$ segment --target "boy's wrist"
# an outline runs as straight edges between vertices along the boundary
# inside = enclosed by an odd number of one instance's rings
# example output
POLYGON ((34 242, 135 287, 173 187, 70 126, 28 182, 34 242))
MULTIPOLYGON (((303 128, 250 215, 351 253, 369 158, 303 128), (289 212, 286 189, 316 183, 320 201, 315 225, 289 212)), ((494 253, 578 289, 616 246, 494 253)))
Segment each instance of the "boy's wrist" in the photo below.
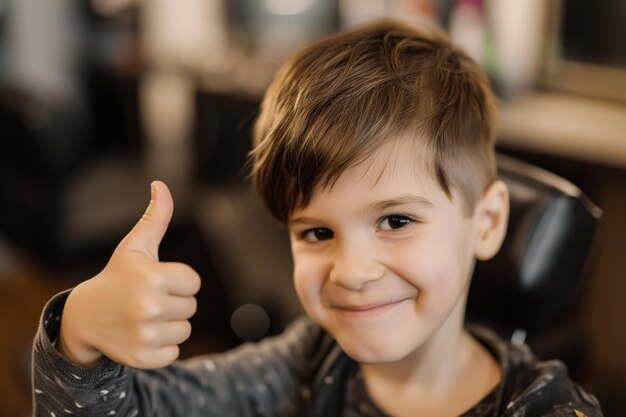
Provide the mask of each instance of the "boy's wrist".
POLYGON ((61 319, 59 335, 56 347, 59 352, 68 360, 83 367, 89 367, 93 365, 101 359, 103 355, 100 351, 94 348, 80 338, 80 330, 78 323, 72 322, 72 317, 76 315, 73 309, 73 300, 77 287, 69 295, 66 301, 61 319))
POLYGON ((56 347, 60 354, 64 356, 69 361, 82 367, 91 367, 103 357, 102 353, 94 349, 84 345, 80 347, 80 344, 74 343, 65 339, 63 331, 61 333, 56 347))

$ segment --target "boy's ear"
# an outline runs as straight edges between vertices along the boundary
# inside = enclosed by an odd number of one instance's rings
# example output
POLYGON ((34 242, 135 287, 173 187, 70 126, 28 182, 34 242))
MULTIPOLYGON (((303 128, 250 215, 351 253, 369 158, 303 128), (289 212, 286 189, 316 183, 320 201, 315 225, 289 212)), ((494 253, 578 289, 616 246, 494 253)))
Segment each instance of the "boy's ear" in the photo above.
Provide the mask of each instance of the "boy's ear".
POLYGON ((476 216, 478 223, 475 252, 476 258, 480 260, 487 260, 493 257, 497 253, 501 246, 507 231, 509 212, 509 195, 508 188, 505 183, 500 180, 496 180, 487 189, 476 208, 475 216, 476 216))

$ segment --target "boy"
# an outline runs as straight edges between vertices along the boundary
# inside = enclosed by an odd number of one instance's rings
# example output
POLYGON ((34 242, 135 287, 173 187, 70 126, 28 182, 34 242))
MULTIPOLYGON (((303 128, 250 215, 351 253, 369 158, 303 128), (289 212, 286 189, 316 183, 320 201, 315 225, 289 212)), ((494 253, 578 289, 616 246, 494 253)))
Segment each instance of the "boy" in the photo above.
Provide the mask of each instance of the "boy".
POLYGON ((493 142, 494 100, 481 70, 439 31, 417 29, 392 22, 379 22, 328 38, 298 53, 282 67, 266 94, 255 130, 255 147, 251 155, 254 185, 273 214, 288 225, 292 246, 295 288, 309 318, 299 319, 280 336, 224 353, 175 363, 179 344, 191 334, 188 319, 195 311, 200 278, 187 265, 158 262, 158 248, 174 208, 166 185, 154 181, 151 201, 145 215, 118 246, 103 272, 53 299, 45 309, 34 349, 34 396, 37 415, 142 416, 544 416, 601 416, 597 401, 572 382, 560 362, 537 362, 527 348, 503 342, 487 330, 465 331, 463 324, 465 302, 475 259, 488 259, 497 252, 505 234, 508 215, 507 187, 496 179, 493 142))

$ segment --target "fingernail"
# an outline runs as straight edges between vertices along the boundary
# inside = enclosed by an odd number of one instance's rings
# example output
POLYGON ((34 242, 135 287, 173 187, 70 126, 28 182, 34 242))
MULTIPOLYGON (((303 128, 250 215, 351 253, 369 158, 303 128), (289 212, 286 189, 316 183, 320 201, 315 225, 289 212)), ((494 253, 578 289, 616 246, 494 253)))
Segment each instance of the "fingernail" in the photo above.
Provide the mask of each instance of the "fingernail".
POLYGON ((155 200, 157 196, 157 187, 156 182, 153 181, 151 184, 151 200, 155 200))

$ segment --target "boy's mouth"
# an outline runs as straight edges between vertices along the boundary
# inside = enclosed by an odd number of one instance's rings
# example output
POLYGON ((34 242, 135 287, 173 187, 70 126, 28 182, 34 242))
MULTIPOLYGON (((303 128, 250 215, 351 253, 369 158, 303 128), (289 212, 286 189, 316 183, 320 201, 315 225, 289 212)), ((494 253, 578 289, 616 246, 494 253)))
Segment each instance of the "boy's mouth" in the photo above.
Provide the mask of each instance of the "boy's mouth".
POLYGON ((368 318, 380 315, 392 310, 412 298, 403 298, 398 300, 360 305, 354 305, 350 304, 344 305, 331 305, 331 308, 345 316, 355 318, 364 317, 368 317, 368 318))

